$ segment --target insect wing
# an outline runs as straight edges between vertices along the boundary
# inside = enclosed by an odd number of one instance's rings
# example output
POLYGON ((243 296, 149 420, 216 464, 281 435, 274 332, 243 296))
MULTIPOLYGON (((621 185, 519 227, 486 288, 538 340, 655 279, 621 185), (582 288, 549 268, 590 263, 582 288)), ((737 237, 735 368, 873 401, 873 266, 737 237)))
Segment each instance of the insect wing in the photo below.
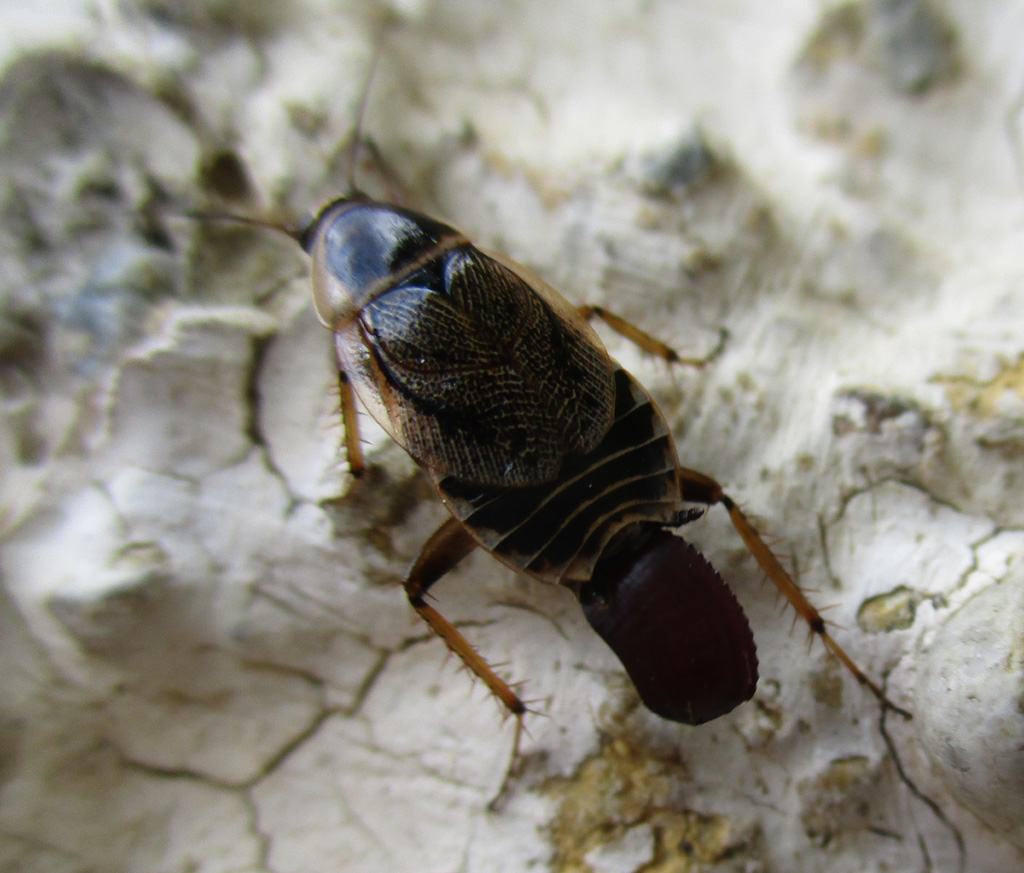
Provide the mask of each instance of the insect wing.
POLYGON ((338 356, 366 407, 395 440, 437 477, 446 475, 481 484, 512 486, 536 484, 554 479, 566 454, 589 451, 600 442, 612 419, 614 395, 613 364, 594 332, 557 293, 542 285, 541 293, 516 270, 468 245, 438 255, 365 305, 356 320, 337 335, 338 356))

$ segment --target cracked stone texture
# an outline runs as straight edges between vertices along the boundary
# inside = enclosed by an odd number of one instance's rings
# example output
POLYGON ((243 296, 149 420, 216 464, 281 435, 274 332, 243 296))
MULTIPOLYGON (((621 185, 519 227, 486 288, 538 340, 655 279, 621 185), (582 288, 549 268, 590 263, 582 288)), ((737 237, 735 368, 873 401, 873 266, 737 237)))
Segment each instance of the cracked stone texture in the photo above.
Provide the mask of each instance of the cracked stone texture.
POLYGON ((141 2, 22 4, 0 10, 0 664, 0 870, 9 871, 565 871, 956 871, 961 840, 971 873, 1020 868, 1021 747, 984 738, 1021 736, 1024 488, 1024 12, 1009 0, 583 3, 141 2), (884 722, 906 779, 887 752, 875 702, 791 622, 719 509, 685 530, 734 587, 754 627, 763 677, 753 702, 700 729, 670 724, 647 713, 568 593, 525 580, 478 553, 435 588, 438 605, 534 704, 520 758, 507 777, 514 727, 415 621, 398 585, 423 541, 445 516, 422 473, 364 416, 369 481, 348 490, 329 338, 311 314, 303 255, 273 232, 182 217, 190 209, 279 216, 306 214, 345 188, 354 113, 381 25, 389 22, 364 125, 394 173, 387 179, 364 161, 358 182, 379 195, 390 189, 524 263, 576 301, 605 305, 689 355, 708 352, 726 328, 725 352, 704 370, 667 369, 611 335, 609 349, 652 390, 672 425, 684 464, 722 479, 795 569, 850 654, 917 718, 884 722), (981 735, 974 700, 987 700, 981 735))

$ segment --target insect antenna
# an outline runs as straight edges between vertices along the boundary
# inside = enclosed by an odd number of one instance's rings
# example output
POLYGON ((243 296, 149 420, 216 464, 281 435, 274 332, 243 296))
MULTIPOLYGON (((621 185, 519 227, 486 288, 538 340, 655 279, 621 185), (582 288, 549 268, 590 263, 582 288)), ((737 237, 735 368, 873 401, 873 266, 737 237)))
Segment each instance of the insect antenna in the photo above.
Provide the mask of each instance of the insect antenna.
POLYGON ((362 85, 348 158, 346 177, 350 197, 360 193, 355 179, 360 149, 363 144, 363 129, 369 94, 383 49, 384 35, 386 31, 382 30, 374 50, 371 62, 362 85))
POLYGON ((297 223, 223 211, 211 211, 199 209, 187 209, 177 213, 181 217, 202 222, 222 222, 238 224, 273 230, 288 236, 298 242, 302 242, 308 222, 301 222, 297 223))

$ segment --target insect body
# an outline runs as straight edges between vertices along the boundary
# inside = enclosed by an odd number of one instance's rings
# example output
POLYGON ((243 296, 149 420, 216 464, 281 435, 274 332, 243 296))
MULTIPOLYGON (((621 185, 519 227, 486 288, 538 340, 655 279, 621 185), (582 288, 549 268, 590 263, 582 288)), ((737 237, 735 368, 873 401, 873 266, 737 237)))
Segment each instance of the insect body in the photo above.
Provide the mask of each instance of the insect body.
POLYGON ((729 711, 753 695, 757 677, 755 646, 744 614, 725 582, 694 548, 670 532, 702 514, 686 505, 723 503, 754 556, 827 646, 885 703, 885 698, 830 637, 821 619, 738 508, 714 480, 679 465, 669 427, 648 393, 609 356, 586 319, 592 315, 672 360, 672 351, 601 309, 578 309, 513 261, 482 252, 453 227, 412 211, 354 194, 329 203, 297 237, 311 257, 314 300, 320 320, 334 332, 350 468, 356 476, 363 470, 354 397, 429 474, 452 515, 427 542, 404 583, 412 606, 515 715, 523 714, 525 704, 424 597, 429 587, 478 545, 517 571, 573 589, 589 621, 620 658, 647 707, 668 719, 697 725, 729 711))

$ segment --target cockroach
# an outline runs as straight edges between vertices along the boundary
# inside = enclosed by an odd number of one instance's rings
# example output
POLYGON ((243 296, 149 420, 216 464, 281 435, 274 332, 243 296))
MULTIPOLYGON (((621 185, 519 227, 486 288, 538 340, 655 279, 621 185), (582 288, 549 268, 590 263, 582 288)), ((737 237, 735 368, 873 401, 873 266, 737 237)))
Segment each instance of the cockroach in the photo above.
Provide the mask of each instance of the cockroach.
POLYGON ((524 702, 425 597, 431 586, 477 546, 520 573, 573 590, 590 624, 619 657, 647 708, 666 719, 696 725, 725 714, 753 695, 757 679, 756 647, 745 614, 724 580, 693 546, 671 533, 704 513, 691 504, 724 506, 751 554, 830 651, 886 706, 893 706, 829 634, 823 620, 745 516, 714 479, 680 465, 667 421, 647 391, 610 357, 588 320, 595 317, 667 361, 683 361, 668 347, 600 307, 574 307, 546 283, 503 255, 483 252, 458 230, 426 215, 355 192, 331 201, 295 236, 310 257, 313 295, 318 318, 334 334, 348 462, 354 476, 364 472, 355 399, 426 470, 451 516, 427 541, 403 583, 411 606, 515 716, 525 713, 524 702))
POLYGON ((647 708, 668 720, 697 725, 727 713, 754 695, 757 679, 757 652, 747 619, 728 585, 698 550, 672 531, 695 521, 709 507, 721 503, 758 564, 825 645, 885 707, 901 712, 833 639, 820 616, 738 506, 713 478, 680 465, 668 423, 649 393, 609 355, 590 323, 594 317, 646 350, 672 363, 695 363, 602 307, 575 307, 541 279, 503 255, 484 252, 459 230, 428 215, 365 195, 353 183, 365 93, 352 146, 348 194, 330 201, 303 228, 284 228, 310 256, 313 300, 319 320, 334 334, 348 467, 355 478, 366 470, 359 437, 357 401, 428 474, 451 515, 426 542, 403 583, 411 606, 520 722, 528 707, 426 597, 431 586, 477 546, 520 573, 573 590, 590 624, 618 656, 647 708))

